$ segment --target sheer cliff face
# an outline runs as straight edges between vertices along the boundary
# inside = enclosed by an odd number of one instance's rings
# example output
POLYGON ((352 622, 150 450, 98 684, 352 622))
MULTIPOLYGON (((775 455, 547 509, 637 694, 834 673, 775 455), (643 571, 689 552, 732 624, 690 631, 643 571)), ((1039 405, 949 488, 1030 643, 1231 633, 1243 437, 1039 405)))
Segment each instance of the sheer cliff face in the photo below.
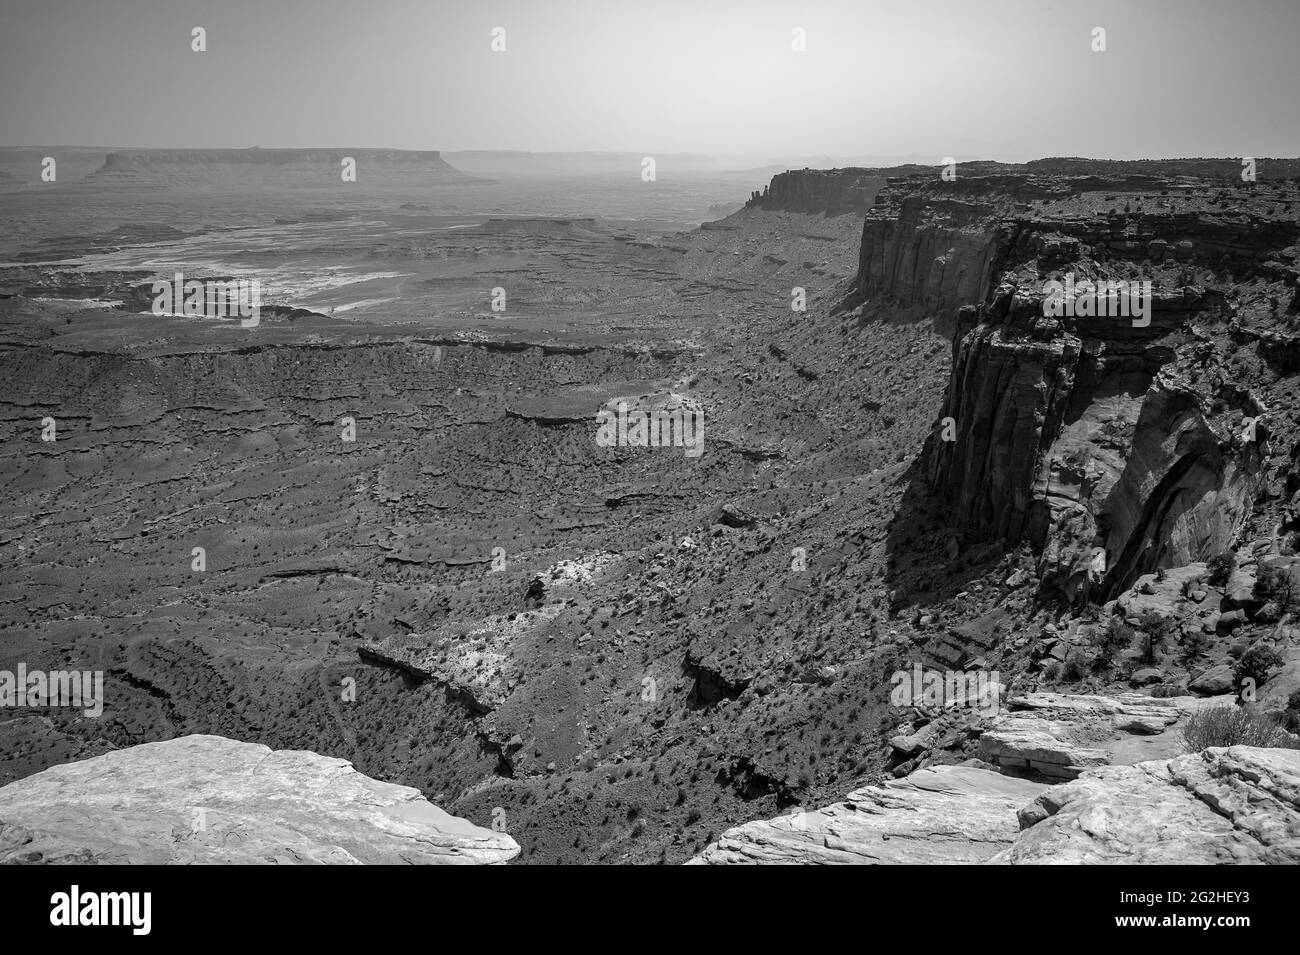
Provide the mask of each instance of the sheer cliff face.
POLYGON ((1154 298, 1151 323, 1139 339, 1121 320, 1079 319, 1066 323, 1044 318, 1041 300, 1000 285, 987 308, 965 310, 955 347, 954 370, 942 416, 951 419, 956 440, 931 442, 927 464, 932 488, 953 507, 958 528, 971 540, 1028 540, 1043 551, 1040 566, 1044 586, 1072 599, 1107 597, 1156 567, 1178 566, 1222 552, 1232 540, 1248 511, 1259 470, 1258 443, 1239 439, 1260 409, 1248 399, 1213 412, 1215 395, 1223 383, 1200 367, 1180 360, 1182 328, 1204 309, 1213 307, 1200 291, 1154 298))
POLYGON ((884 297, 902 306, 920 306, 937 313, 936 319, 943 322, 962 304, 982 299, 1002 239, 999 220, 990 208, 972 202, 941 196, 890 193, 885 203, 872 209, 864 222, 859 266, 858 293, 863 297, 884 297))
POLYGON ((885 186, 887 179, 879 170, 847 168, 828 170, 808 169, 787 171, 774 176, 769 186, 762 193, 754 192, 749 205, 773 210, 837 216, 851 214, 860 215, 866 212, 881 189, 885 186))
POLYGON ((932 493, 950 508, 955 528, 966 543, 1028 541, 1038 548, 1043 589, 1068 600, 1106 599, 1150 571, 1214 556, 1241 534, 1260 487, 1270 423, 1265 401, 1242 376, 1229 328, 1275 325, 1285 326, 1298 234, 1294 183, 1234 188, 1180 177, 1175 184, 1148 177, 1080 178, 994 175, 945 184, 933 176, 893 180, 865 221, 858 279, 847 306, 875 300, 926 310, 939 325, 956 317, 951 378, 922 466, 932 493), (1148 315, 1098 315, 1045 307, 1046 282, 1068 276, 1150 284, 1148 315))

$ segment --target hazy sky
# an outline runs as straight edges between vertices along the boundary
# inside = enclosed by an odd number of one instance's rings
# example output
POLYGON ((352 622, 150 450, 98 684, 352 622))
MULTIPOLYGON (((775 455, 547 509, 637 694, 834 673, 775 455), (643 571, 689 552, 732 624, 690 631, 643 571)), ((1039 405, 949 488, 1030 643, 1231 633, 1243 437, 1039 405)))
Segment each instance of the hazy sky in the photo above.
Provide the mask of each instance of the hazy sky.
POLYGON ((381 146, 451 150, 483 148, 720 153, 755 156, 852 155, 1022 159, 1048 155, 1131 157, 1300 155, 1300 69, 1294 47, 1300 32, 1300 0, 797 0, 43 0, 0 0, 0 145, 237 146, 381 146), (207 53, 191 51, 191 29, 207 30, 207 53), (1093 27, 1106 28, 1107 52, 1091 51, 1093 27), (506 30, 506 52, 491 52, 493 27, 506 30), (806 30, 807 52, 791 50, 793 28, 806 30))

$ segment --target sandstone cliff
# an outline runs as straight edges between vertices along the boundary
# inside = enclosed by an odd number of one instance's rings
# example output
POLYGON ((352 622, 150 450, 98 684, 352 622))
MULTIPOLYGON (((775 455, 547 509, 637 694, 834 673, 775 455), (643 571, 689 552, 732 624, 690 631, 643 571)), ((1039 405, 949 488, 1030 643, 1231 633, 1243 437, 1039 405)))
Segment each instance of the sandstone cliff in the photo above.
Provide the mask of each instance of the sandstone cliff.
POLYGON ((846 168, 828 170, 814 169, 792 170, 775 175, 762 193, 754 192, 748 206, 781 211, 833 215, 863 214, 871 205, 877 193, 886 183, 886 176, 882 170, 846 168))
MULTIPOLYGON (((922 466, 931 494, 950 508, 955 528, 966 543, 1029 541, 1040 554, 1042 588, 1073 602, 1109 599, 1144 573, 1214 556, 1241 538, 1269 468, 1268 455, 1289 452, 1267 441, 1294 412, 1248 384, 1237 352, 1241 341, 1275 342, 1294 321, 1299 225, 1292 210, 1298 191, 1288 180, 1233 188, 1170 173, 1163 178, 1135 173, 1050 178, 1001 169, 944 183, 935 175, 892 178, 865 219, 858 275, 841 311, 887 303, 904 312, 915 307, 953 336, 952 374, 922 466), (1147 315, 1047 315, 1045 282, 1067 276, 1080 280, 1151 282, 1147 315)), ((1260 347, 1261 359, 1279 365, 1287 359, 1260 347)))

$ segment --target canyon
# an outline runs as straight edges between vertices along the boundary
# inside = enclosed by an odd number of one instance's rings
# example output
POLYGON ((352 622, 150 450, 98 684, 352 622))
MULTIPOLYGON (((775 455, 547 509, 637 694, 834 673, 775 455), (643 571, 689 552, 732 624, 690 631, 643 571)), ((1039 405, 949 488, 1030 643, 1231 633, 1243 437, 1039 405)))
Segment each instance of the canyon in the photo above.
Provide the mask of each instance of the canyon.
MULTIPOLYGON (((1296 575, 1300 210, 1300 160, 1260 160, 1252 183, 1235 160, 964 162, 950 181, 932 167, 784 171, 734 213, 704 222, 705 209, 729 199, 715 179, 666 183, 662 199, 614 197, 596 214, 530 215, 512 200, 483 212, 484 181, 423 153, 416 184, 396 170, 352 193, 342 183, 290 189, 270 171, 252 195, 211 196, 239 180, 246 157, 118 152, 48 197, 25 185, 2 197, 16 218, 0 268, 0 470, 11 498, 0 524, 0 668, 103 670, 103 716, 50 708, 0 713, 0 818, 55 783, 73 806, 78 768, 184 750, 201 763, 239 745, 396 790, 496 841, 482 861, 636 863, 1106 861, 1071 835, 1069 821, 1097 806, 1136 805, 1222 834, 1220 859, 1296 861, 1295 749, 1231 746, 1184 754, 1180 733, 1190 715, 1235 701, 1242 660, 1269 649, 1257 705, 1285 722, 1300 666, 1292 609, 1256 595, 1256 583, 1296 575), (270 304, 258 325, 147 314, 149 279, 181 262, 195 278, 266 275, 270 304), (1005 711, 993 717, 890 703, 890 674, 914 667, 997 672, 1005 711), (702 408, 705 451, 600 445, 596 414, 619 399, 641 409, 702 408), (1151 281, 1152 321, 1045 314, 1044 282, 1067 273, 1078 279, 1151 281), (1246 806, 1228 823, 1207 808, 1224 790, 1246 806)), ((1122 838, 1142 862, 1177 850, 1143 845, 1137 823, 1122 838)), ((338 171, 334 151, 284 160, 338 171)), ((343 838, 326 832, 301 843, 306 856, 343 838)))

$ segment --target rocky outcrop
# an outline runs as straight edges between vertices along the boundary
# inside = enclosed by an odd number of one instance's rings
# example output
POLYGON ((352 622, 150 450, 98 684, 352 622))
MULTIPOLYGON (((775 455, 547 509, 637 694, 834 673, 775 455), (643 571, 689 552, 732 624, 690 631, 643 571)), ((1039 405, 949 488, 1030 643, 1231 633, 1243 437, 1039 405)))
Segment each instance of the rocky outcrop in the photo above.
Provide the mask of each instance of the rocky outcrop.
POLYGON ((1170 569, 1160 574, 1150 574, 1139 577, 1131 588, 1118 596, 1115 602, 1115 612, 1127 618, 1137 618, 1152 614, 1198 628, 1208 626, 1212 629, 1224 600, 1224 594, 1207 583, 1208 571, 1205 562, 1194 562, 1184 566, 1170 569))
POLYGON ((944 765, 918 771, 904 779, 858 789, 841 802, 815 811, 794 810, 775 819, 751 823, 729 830, 689 864, 970 864, 988 861, 999 849, 1008 847, 1016 834, 1015 810, 1047 789, 1043 784, 1008 777, 977 766, 944 765))
MULTIPOLYGON (((1223 702, 1123 694, 1115 698, 1035 692, 1014 700, 1013 709, 982 730, 980 758, 961 765, 924 766, 904 778, 855 790, 842 802, 814 811, 793 810, 778 818, 736 826, 692 860, 693 864, 860 864, 991 863, 995 864, 1232 863, 1293 864, 1300 860, 1300 750, 1237 746, 1184 755, 1177 723, 1190 712, 1223 702)), ((892 740, 895 750, 912 746, 910 738, 892 740)))
POLYGON ((483 829, 427 803, 417 789, 376 781, 355 771, 349 762, 304 751, 272 751, 268 747, 214 736, 196 735, 131 747, 87 760, 60 765, 0 788, 0 863, 39 864, 487 864, 508 862, 520 849, 508 835, 483 829))
POLYGON ((1073 779, 1089 768, 1177 754, 1182 748, 1181 736, 1172 729, 1182 717, 1204 707, 1232 701, 1230 696, 1214 698, 1180 697, 1157 698, 1134 693, 1123 693, 1114 698, 1091 695, 1073 695, 1043 692, 1026 694, 1010 700, 1009 711, 993 720, 980 737, 980 757, 1007 772, 1026 772, 1053 779, 1073 779))
POLYGON ((997 864, 1300 864, 1300 750, 1233 746, 1170 759, 1095 770, 1070 783, 1046 790, 1018 814, 1023 830, 1012 845, 988 861, 997 864))

